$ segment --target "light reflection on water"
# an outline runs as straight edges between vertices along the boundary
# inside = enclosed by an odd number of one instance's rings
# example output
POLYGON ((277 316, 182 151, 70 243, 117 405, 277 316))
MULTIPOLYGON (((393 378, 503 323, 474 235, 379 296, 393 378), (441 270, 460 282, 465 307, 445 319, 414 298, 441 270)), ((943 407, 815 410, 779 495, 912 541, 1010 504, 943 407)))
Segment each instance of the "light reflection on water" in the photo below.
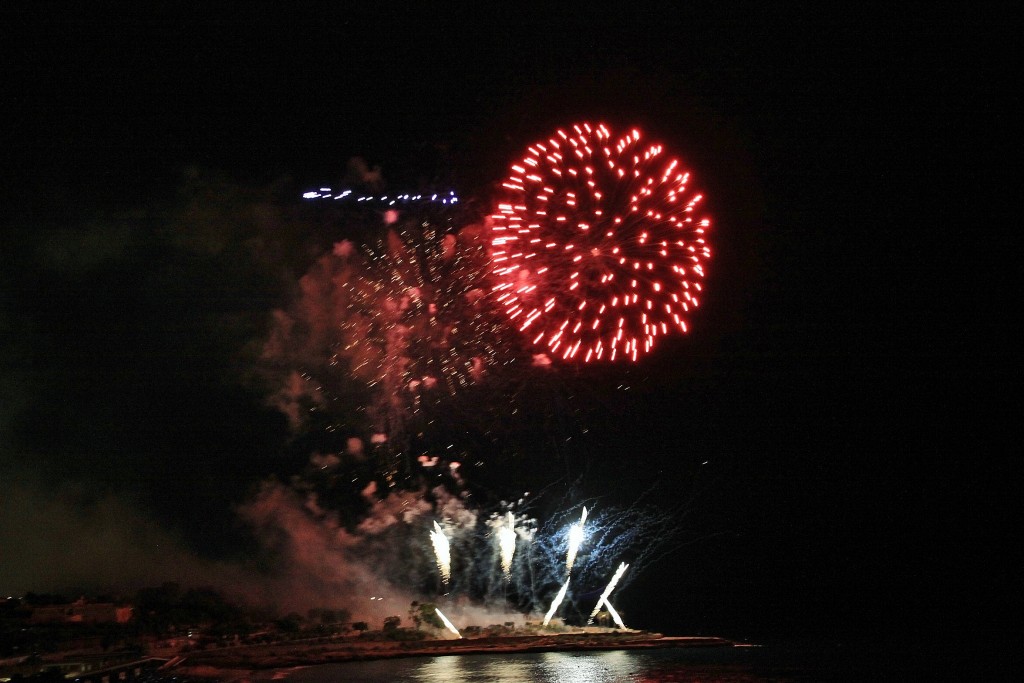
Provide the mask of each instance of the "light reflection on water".
POLYGON ((533 683, 539 681, 581 681, 600 683, 624 680, 635 680, 630 677, 636 670, 636 662, 632 662, 620 652, 573 654, 552 652, 524 656, 440 657, 428 661, 414 671, 412 680, 428 683, 451 683, 455 681, 499 681, 503 683, 533 683))
POLYGON ((620 683, 659 683, 713 681, 717 683, 757 683, 767 681, 795 681, 803 678, 768 671, 751 661, 750 654, 729 648, 642 651, 638 650, 467 655, 397 659, 316 666, 296 671, 289 678, 289 683, 364 683, 380 681, 402 681, 424 683, 620 683))

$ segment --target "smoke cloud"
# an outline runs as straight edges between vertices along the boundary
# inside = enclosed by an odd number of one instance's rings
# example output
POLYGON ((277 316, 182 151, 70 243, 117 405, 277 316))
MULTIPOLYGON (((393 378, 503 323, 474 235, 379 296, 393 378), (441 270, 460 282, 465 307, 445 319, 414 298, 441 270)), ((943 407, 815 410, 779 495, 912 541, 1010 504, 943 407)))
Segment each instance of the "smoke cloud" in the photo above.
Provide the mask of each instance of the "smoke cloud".
POLYGON ((0 589, 7 595, 36 591, 117 592, 173 580, 190 585, 217 585, 230 594, 238 594, 241 587, 253 585, 256 575, 240 566, 202 558, 193 552, 180 537, 155 522, 137 507, 111 494, 97 496, 83 486, 64 485, 55 492, 25 474, 3 473, 4 494, 0 499, 0 589))

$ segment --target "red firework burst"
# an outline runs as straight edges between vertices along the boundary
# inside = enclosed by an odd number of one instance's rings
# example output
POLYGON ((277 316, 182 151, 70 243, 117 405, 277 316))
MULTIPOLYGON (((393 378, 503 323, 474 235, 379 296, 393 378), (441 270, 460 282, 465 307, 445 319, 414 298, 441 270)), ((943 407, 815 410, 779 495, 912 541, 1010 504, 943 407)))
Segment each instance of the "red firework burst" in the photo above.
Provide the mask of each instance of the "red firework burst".
POLYGON ((654 347, 657 338, 674 330, 687 332, 686 318, 699 304, 704 261, 711 255, 704 236, 711 220, 697 214, 702 195, 688 190, 690 175, 675 158, 668 158, 660 144, 646 145, 635 128, 615 141, 607 126, 581 123, 529 147, 526 155, 512 166, 492 219, 491 251, 492 273, 498 280, 493 293, 513 323, 547 354, 566 360, 614 360, 625 357, 634 360, 654 347))

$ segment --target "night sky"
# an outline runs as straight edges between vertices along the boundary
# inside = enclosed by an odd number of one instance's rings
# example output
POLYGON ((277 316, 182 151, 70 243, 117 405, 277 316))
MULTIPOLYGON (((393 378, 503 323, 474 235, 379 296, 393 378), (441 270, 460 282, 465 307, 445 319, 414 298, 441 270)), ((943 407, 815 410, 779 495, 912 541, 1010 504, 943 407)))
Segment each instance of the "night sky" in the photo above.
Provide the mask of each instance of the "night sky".
POLYGON ((0 326, 2 341, 0 428, 0 591, 42 590, 117 584, 121 576, 158 582, 183 567, 236 558, 250 548, 233 511, 265 476, 288 478, 303 462, 284 420, 246 380, 273 309, 289 305, 297 280, 332 238, 311 214, 259 233, 262 261, 242 246, 251 235, 205 205, 202 193, 246 203, 248 188, 278 187, 277 201, 297 203, 301 190, 340 181, 352 156, 380 166, 390 188, 447 187, 484 204, 515 154, 557 126, 585 119, 637 126, 684 157, 708 193, 714 228, 706 299, 686 338, 674 338, 636 366, 611 366, 588 380, 566 369, 587 434, 514 459, 489 461, 475 476, 488 486, 504 477, 527 488, 578 480, 586 495, 624 503, 654 488, 647 500, 666 507, 688 499, 687 544, 637 578, 619 601, 634 621, 651 628, 742 637, 901 635, 954 622, 965 631, 976 625, 961 594, 941 608, 923 576, 951 572, 922 502, 938 477, 910 475, 921 454, 896 422, 928 431, 925 409, 900 402, 909 375, 894 353, 897 329, 891 212, 874 208, 890 183, 892 44, 886 20, 822 7, 698 10, 583 7, 539 12, 507 3, 469 16, 436 5, 427 10, 333 6, 321 11, 239 12, 219 16, 136 12, 116 17, 5 10, 6 124, 0 326), (42 570, 74 544, 79 569, 42 570))

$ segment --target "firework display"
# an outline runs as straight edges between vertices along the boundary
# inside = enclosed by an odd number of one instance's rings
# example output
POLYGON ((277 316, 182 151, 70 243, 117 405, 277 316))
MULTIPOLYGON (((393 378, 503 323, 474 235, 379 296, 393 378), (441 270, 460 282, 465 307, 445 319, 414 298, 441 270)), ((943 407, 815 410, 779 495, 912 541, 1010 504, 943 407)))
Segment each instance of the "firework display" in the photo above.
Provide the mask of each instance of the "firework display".
MULTIPOLYGON (((636 507, 624 509, 611 508, 589 511, 585 520, 575 519, 571 508, 558 514, 541 526, 534 520, 507 512, 484 521, 474 514, 460 513, 461 522, 445 519, 443 537, 436 521, 431 521, 433 548, 418 550, 419 556, 439 562, 438 543, 459 547, 459 571, 450 573, 450 582, 439 585, 446 599, 458 605, 467 597, 474 598, 491 607, 532 616, 547 626, 556 615, 564 615, 565 621, 583 624, 590 623, 601 609, 606 610, 613 622, 624 628, 621 617, 611 604, 610 597, 623 583, 628 568, 642 568, 679 540, 679 531, 673 522, 675 513, 636 507), (518 544, 514 558, 499 572, 492 571, 495 562, 493 533, 499 529, 514 530, 518 544), (566 552, 585 522, 587 529, 585 548, 576 544, 577 552, 571 574, 566 571, 566 552)), ((435 578, 419 585, 437 587, 435 578)), ((449 564, 455 558, 447 555, 449 564)))
POLYGON ((447 419, 455 419, 450 407, 454 395, 479 382, 494 367, 505 360, 511 347, 506 322, 500 312, 486 305, 487 255, 477 228, 451 226, 448 214, 416 211, 388 228, 383 238, 370 245, 351 249, 349 276, 336 279, 340 308, 332 365, 368 387, 372 398, 366 412, 378 433, 386 436, 388 481, 396 481, 400 471, 407 476, 416 470, 413 459, 423 453, 423 445, 410 445, 417 435, 438 432, 447 419))
POLYGON ((437 616, 441 619, 447 629, 460 639, 463 638, 461 634, 448 618, 437 608, 435 608, 435 612, 437 616))
POLYGON ((690 189, 691 174, 659 144, 644 144, 637 129, 616 138, 605 124, 582 123, 530 146, 523 158, 513 164, 493 213, 490 243, 495 302, 502 307, 511 322, 542 352, 554 358, 587 362, 628 358, 634 361, 654 347, 658 338, 674 331, 687 332, 687 318, 700 302, 705 261, 711 256, 705 236, 711 221, 699 212, 703 195, 690 189))
POLYGON ((451 579, 451 558, 449 541, 443 530, 435 521, 433 525, 434 529, 430 533, 431 542, 433 547, 438 568, 443 584, 447 587, 451 579))
POLYGON ((500 551, 501 565, 506 581, 511 580, 511 568, 514 555, 517 535, 516 534, 514 517, 512 512, 507 513, 507 525, 502 525, 498 530, 498 540, 500 551))
POLYGON ((353 373, 387 385, 390 393, 415 392, 440 385, 451 391, 467 385, 480 376, 499 351, 494 335, 494 323, 480 303, 485 265, 482 252, 473 242, 473 237, 441 229, 425 221, 418 225, 403 225, 375 245, 365 249, 365 268, 345 284, 348 294, 348 310, 344 324, 351 344, 361 346, 352 367, 353 373))
POLYGON ((565 597, 569 584, 569 579, 566 580, 553 600, 543 620, 543 625, 548 626, 552 618, 557 611, 565 597))
POLYGON ((620 628, 625 629, 626 627, 617 611, 614 608, 606 599, 603 603, 616 625, 620 628))
MULTIPOLYGON (((391 541, 360 545, 387 584, 445 596, 447 611, 458 621, 466 599, 542 618, 546 627, 561 609, 565 622, 591 623, 602 607, 620 628, 626 627, 609 600, 630 564, 634 573, 675 538, 674 514, 643 508, 583 507, 577 519, 577 498, 543 523, 516 515, 504 501, 485 523, 464 501, 470 499, 458 469, 466 460, 452 445, 471 421, 463 412, 491 419, 517 413, 516 393, 506 390, 498 405, 489 405, 502 369, 556 376, 561 363, 633 360, 651 352, 661 336, 687 331, 687 320, 700 303, 710 221, 701 211, 703 195, 691 188, 691 174, 659 144, 645 143, 636 129, 615 136, 605 124, 580 123, 536 143, 513 165, 489 216, 473 225, 452 209, 459 197, 449 194, 365 194, 323 187, 302 195, 308 201, 370 206, 372 210, 326 212, 362 244, 343 238, 302 283, 304 298, 289 319, 294 338, 313 339, 305 360, 330 349, 328 363, 317 370, 364 384, 370 454, 382 455, 388 490, 371 481, 361 495, 375 509, 404 490, 418 501, 401 500, 400 510, 376 522, 391 541), (349 213, 375 220, 364 240, 353 235, 361 226, 347 218, 349 213), (424 509, 435 516, 427 529, 424 509), (430 439, 443 432, 441 448, 430 439), (385 560, 398 551, 403 562, 385 560)), ((354 484, 360 476, 364 441, 349 436, 345 452, 354 484)), ((324 482, 342 481, 332 473, 342 457, 317 455, 324 482)), ((310 373, 300 376, 326 396, 329 384, 310 373)), ((462 635, 438 608, 435 613, 449 631, 462 635)), ((499 427, 491 425, 480 433, 491 435, 499 427)), ((534 381, 528 395, 541 395, 534 381)))
POLYGON ((408 194, 380 195, 356 193, 350 189, 335 191, 328 187, 322 187, 315 190, 311 190, 303 193, 302 198, 306 200, 315 200, 348 201, 393 207, 419 203, 438 203, 444 205, 452 205, 458 203, 459 199, 455 192, 423 194, 408 194))
POLYGON ((584 538, 584 526, 586 522, 587 512, 585 505, 582 510, 581 518, 579 522, 574 524, 570 527, 567 554, 566 555, 566 575, 570 573, 580 546, 584 538))
POLYGON ((600 597, 588 619, 588 624, 593 622, 593 620, 602 605, 607 605, 609 611, 618 623, 619 620, 618 615, 612 610, 611 605, 608 599, 611 593, 614 589, 629 565, 626 563, 621 563, 619 567, 600 597))

